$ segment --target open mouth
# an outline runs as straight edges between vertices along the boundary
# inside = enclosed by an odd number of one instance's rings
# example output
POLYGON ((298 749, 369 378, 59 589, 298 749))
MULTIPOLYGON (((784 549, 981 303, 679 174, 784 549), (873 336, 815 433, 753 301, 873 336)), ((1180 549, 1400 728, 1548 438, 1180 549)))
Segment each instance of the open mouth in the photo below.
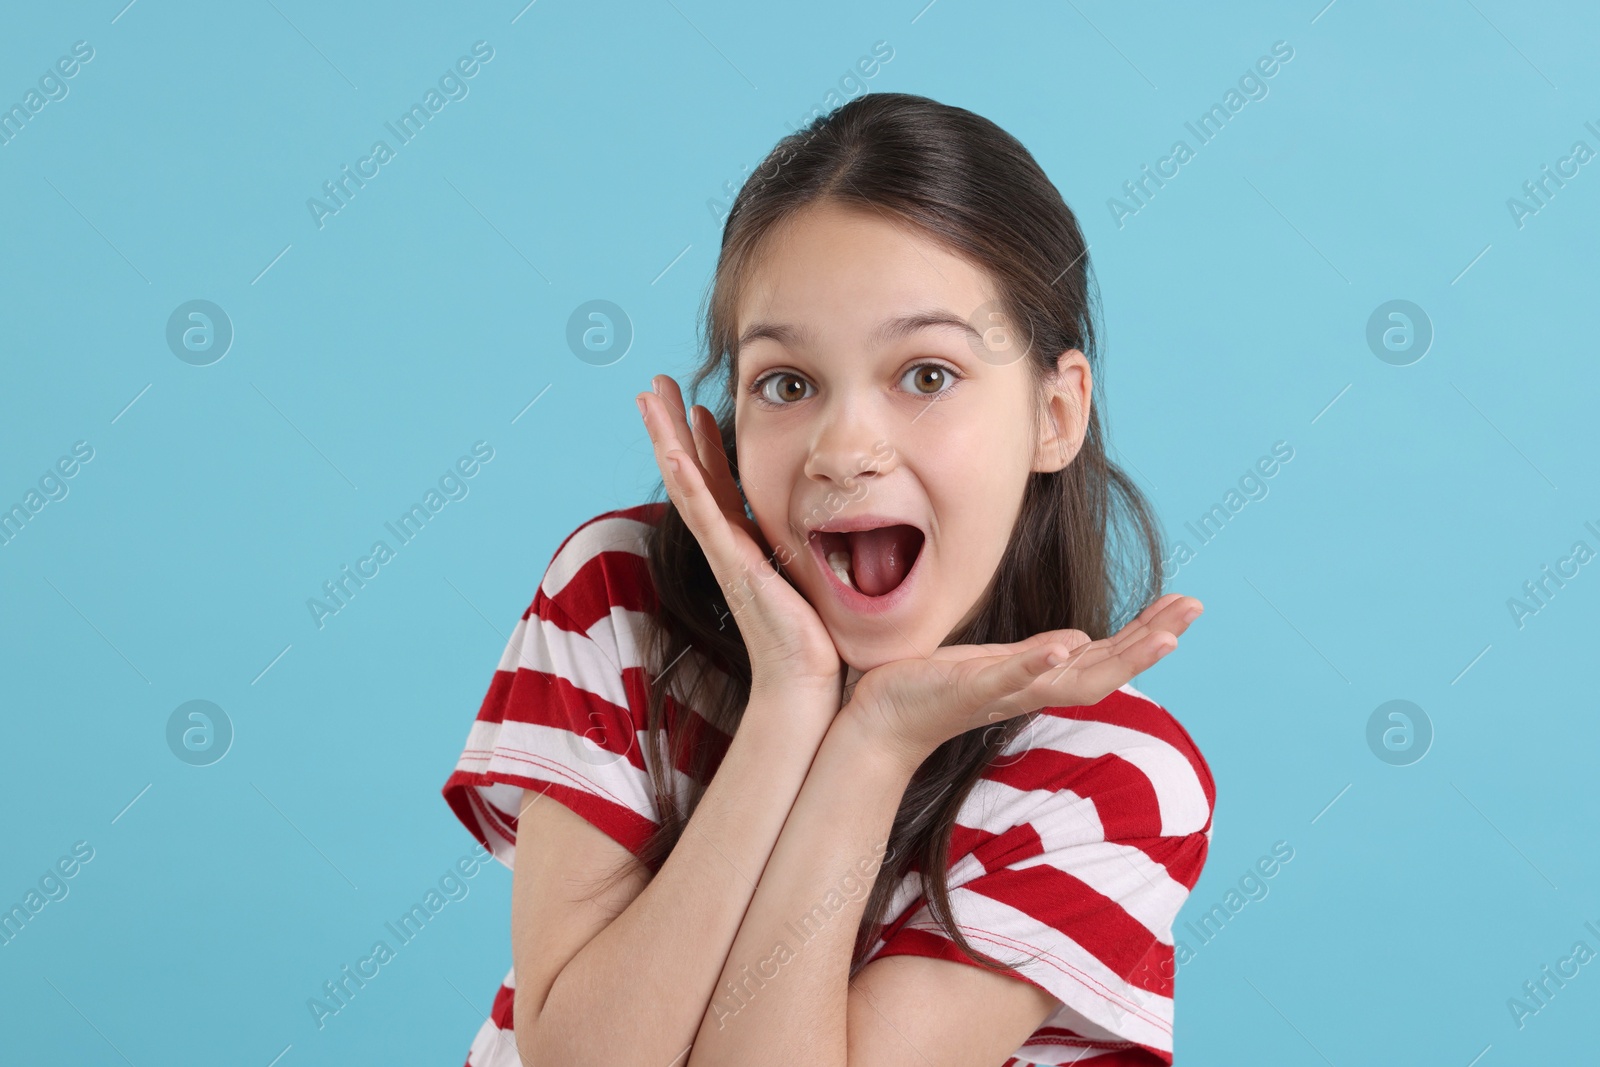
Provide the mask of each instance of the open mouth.
POLYGON ((811 536, 816 551, 823 563, 844 588, 862 597, 876 599, 887 597, 901 587, 913 569, 926 538, 918 527, 905 524, 892 524, 875 528, 851 531, 814 530, 811 536))

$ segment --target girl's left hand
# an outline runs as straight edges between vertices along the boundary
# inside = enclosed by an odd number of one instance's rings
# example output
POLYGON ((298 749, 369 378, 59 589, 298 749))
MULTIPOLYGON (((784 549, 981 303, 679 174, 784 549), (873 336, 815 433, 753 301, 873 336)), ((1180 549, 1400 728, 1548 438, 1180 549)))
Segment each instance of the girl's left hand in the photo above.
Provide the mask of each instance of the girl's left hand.
POLYGON ((914 770, 945 741, 964 733, 1048 706, 1088 706, 1100 701, 1176 647, 1177 638, 1204 609, 1198 599, 1173 593, 1155 600, 1116 634, 1096 642, 1081 631, 1069 629, 1045 632, 1015 643, 941 646, 930 656, 888 662, 862 674, 840 716, 851 715, 880 744, 914 770))

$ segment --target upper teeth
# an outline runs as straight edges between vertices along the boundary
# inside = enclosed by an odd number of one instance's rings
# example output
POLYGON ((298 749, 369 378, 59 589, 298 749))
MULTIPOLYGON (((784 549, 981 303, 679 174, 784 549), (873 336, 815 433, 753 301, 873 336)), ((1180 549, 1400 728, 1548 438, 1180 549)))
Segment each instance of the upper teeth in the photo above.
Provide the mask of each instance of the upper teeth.
POLYGON ((851 577, 850 569, 851 556, 848 551, 836 550, 828 553, 826 558, 830 567, 843 583, 855 590, 856 587, 851 577))

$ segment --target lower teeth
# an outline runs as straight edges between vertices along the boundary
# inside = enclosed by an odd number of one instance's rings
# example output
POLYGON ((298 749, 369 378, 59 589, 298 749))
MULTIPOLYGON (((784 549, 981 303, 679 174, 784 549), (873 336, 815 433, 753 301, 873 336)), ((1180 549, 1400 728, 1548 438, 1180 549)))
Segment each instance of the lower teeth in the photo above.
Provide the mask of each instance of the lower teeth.
POLYGON ((843 583, 853 589, 857 588, 851 578, 850 571, 850 553, 843 551, 835 551, 827 554, 827 561, 830 567, 843 583))

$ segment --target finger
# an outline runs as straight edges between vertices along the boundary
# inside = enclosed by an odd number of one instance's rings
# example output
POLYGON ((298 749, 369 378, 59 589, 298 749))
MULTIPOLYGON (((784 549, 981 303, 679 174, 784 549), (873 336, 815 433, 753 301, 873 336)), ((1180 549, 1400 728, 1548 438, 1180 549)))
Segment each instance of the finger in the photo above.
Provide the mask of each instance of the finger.
POLYGON ((1041 632, 1015 642, 941 646, 936 652, 942 657, 947 657, 958 662, 982 656, 990 657, 1007 656, 1047 643, 1054 642, 1074 647, 1089 642, 1089 637, 1080 630, 1062 629, 1041 632))
MULTIPOLYGON (((646 410, 645 420, 669 496, 695 538, 737 618, 740 607, 749 597, 750 577, 751 569, 757 569, 762 580, 772 566, 763 559, 752 562, 730 523, 730 516, 718 499, 696 457, 679 445, 680 440, 692 444, 692 439, 680 433, 670 418, 673 402, 657 392, 638 394, 646 410)), ((733 517, 745 519, 742 499, 731 507, 733 517)), ((675 392, 675 385, 668 376, 658 376, 653 382, 665 381, 665 392, 675 392)), ((736 495, 738 488, 730 485, 736 495)))
MULTIPOLYGON (((981 707, 994 703, 1011 703, 1014 697, 1032 685, 1047 672, 1058 669, 1051 661, 1064 658, 1065 650, 1060 644, 1042 643, 1000 659, 978 671, 972 680, 967 699, 971 706, 981 707)), ((1016 712, 1020 714, 1030 709, 1018 703, 1016 712)))
POLYGON ((731 516, 744 517, 744 500, 734 480, 722 443, 721 432, 712 413, 702 405, 695 405, 691 413, 698 432, 695 437, 701 469, 706 472, 708 484, 722 509, 731 516))
POLYGON ((1137 614, 1133 622, 1138 623, 1147 623, 1171 606, 1176 601, 1183 598, 1183 594, 1170 592, 1159 597, 1153 601, 1137 614))
POLYGON ((661 392, 660 381, 667 376, 658 375, 652 379, 652 391, 637 395, 644 413, 645 424, 656 452, 657 460, 665 478, 670 472, 664 461, 666 454, 674 449, 686 452, 690 457, 694 457, 692 434, 681 431, 674 417, 672 402, 661 392))
POLYGON ((1178 645, 1178 637, 1168 631, 1156 630, 1146 634, 1143 639, 1132 643, 1115 653, 1100 648, 1099 654, 1069 661, 1056 670, 1046 675, 1045 688, 1052 693, 1052 699, 1064 700, 1072 704, 1094 703, 1125 684, 1173 650, 1178 645))
POLYGON ((1151 633, 1164 631, 1177 636, 1184 632, 1203 608, 1197 599, 1179 594, 1173 593, 1161 598, 1148 607, 1133 621, 1108 639, 1107 646, 1111 653, 1119 653, 1129 646, 1143 640, 1151 633))
POLYGON ((1107 694, 1125 684, 1176 648, 1179 642, 1178 637, 1166 631, 1155 631, 1139 642, 1128 647, 1121 652, 1093 664, 1078 674, 1077 683, 1093 693, 1107 694))
POLYGON ((1121 629, 1114 634, 1108 636, 1108 640, 1115 644, 1122 638, 1131 637, 1135 639, 1171 611, 1173 605, 1184 599, 1182 594, 1174 592, 1164 595, 1151 602, 1121 629))
POLYGON ((700 451, 699 434, 689 421, 686 406, 680 389, 674 378, 668 375, 656 375, 652 380, 652 386, 662 401, 668 415, 668 420, 679 446, 700 462, 700 451))
POLYGON ((637 398, 640 402, 644 411, 644 421, 664 480, 672 483, 671 470, 666 460, 669 453, 678 453, 692 466, 698 467, 698 459, 695 454, 692 435, 680 431, 673 418, 671 403, 657 393, 640 393, 637 398))
POLYGON ((1052 632, 1044 632, 1016 642, 1002 643, 968 644, 942 645, 935 649, 934 655, 937 659, 958 663, 973 659, 1009 656, 1025 650, 1049 639, 1052 632))
POLYGON ((1176 604, 1182 600, 1194 600, 1176 592, 1163 595, 1144 608, 1118 632, 1098 641, 1089 641, 1082 631, 1074 630, 1049 631, 1026 640, 1030 642, 1057 640, 1071 646, 1072 665, 1100 659, 1144 638, 1154 627, 1180 634, 1188 622, 1180 622, 1182 611, 1173 612, 1176 604))
POLYGON ((720 585, 725 591, 734 587, 733 579, 747 564, 727 517, 706 483, 696 462, 681 449, 662 450, 662 466, 668 488, 674 504, 700 546, 720 585))

